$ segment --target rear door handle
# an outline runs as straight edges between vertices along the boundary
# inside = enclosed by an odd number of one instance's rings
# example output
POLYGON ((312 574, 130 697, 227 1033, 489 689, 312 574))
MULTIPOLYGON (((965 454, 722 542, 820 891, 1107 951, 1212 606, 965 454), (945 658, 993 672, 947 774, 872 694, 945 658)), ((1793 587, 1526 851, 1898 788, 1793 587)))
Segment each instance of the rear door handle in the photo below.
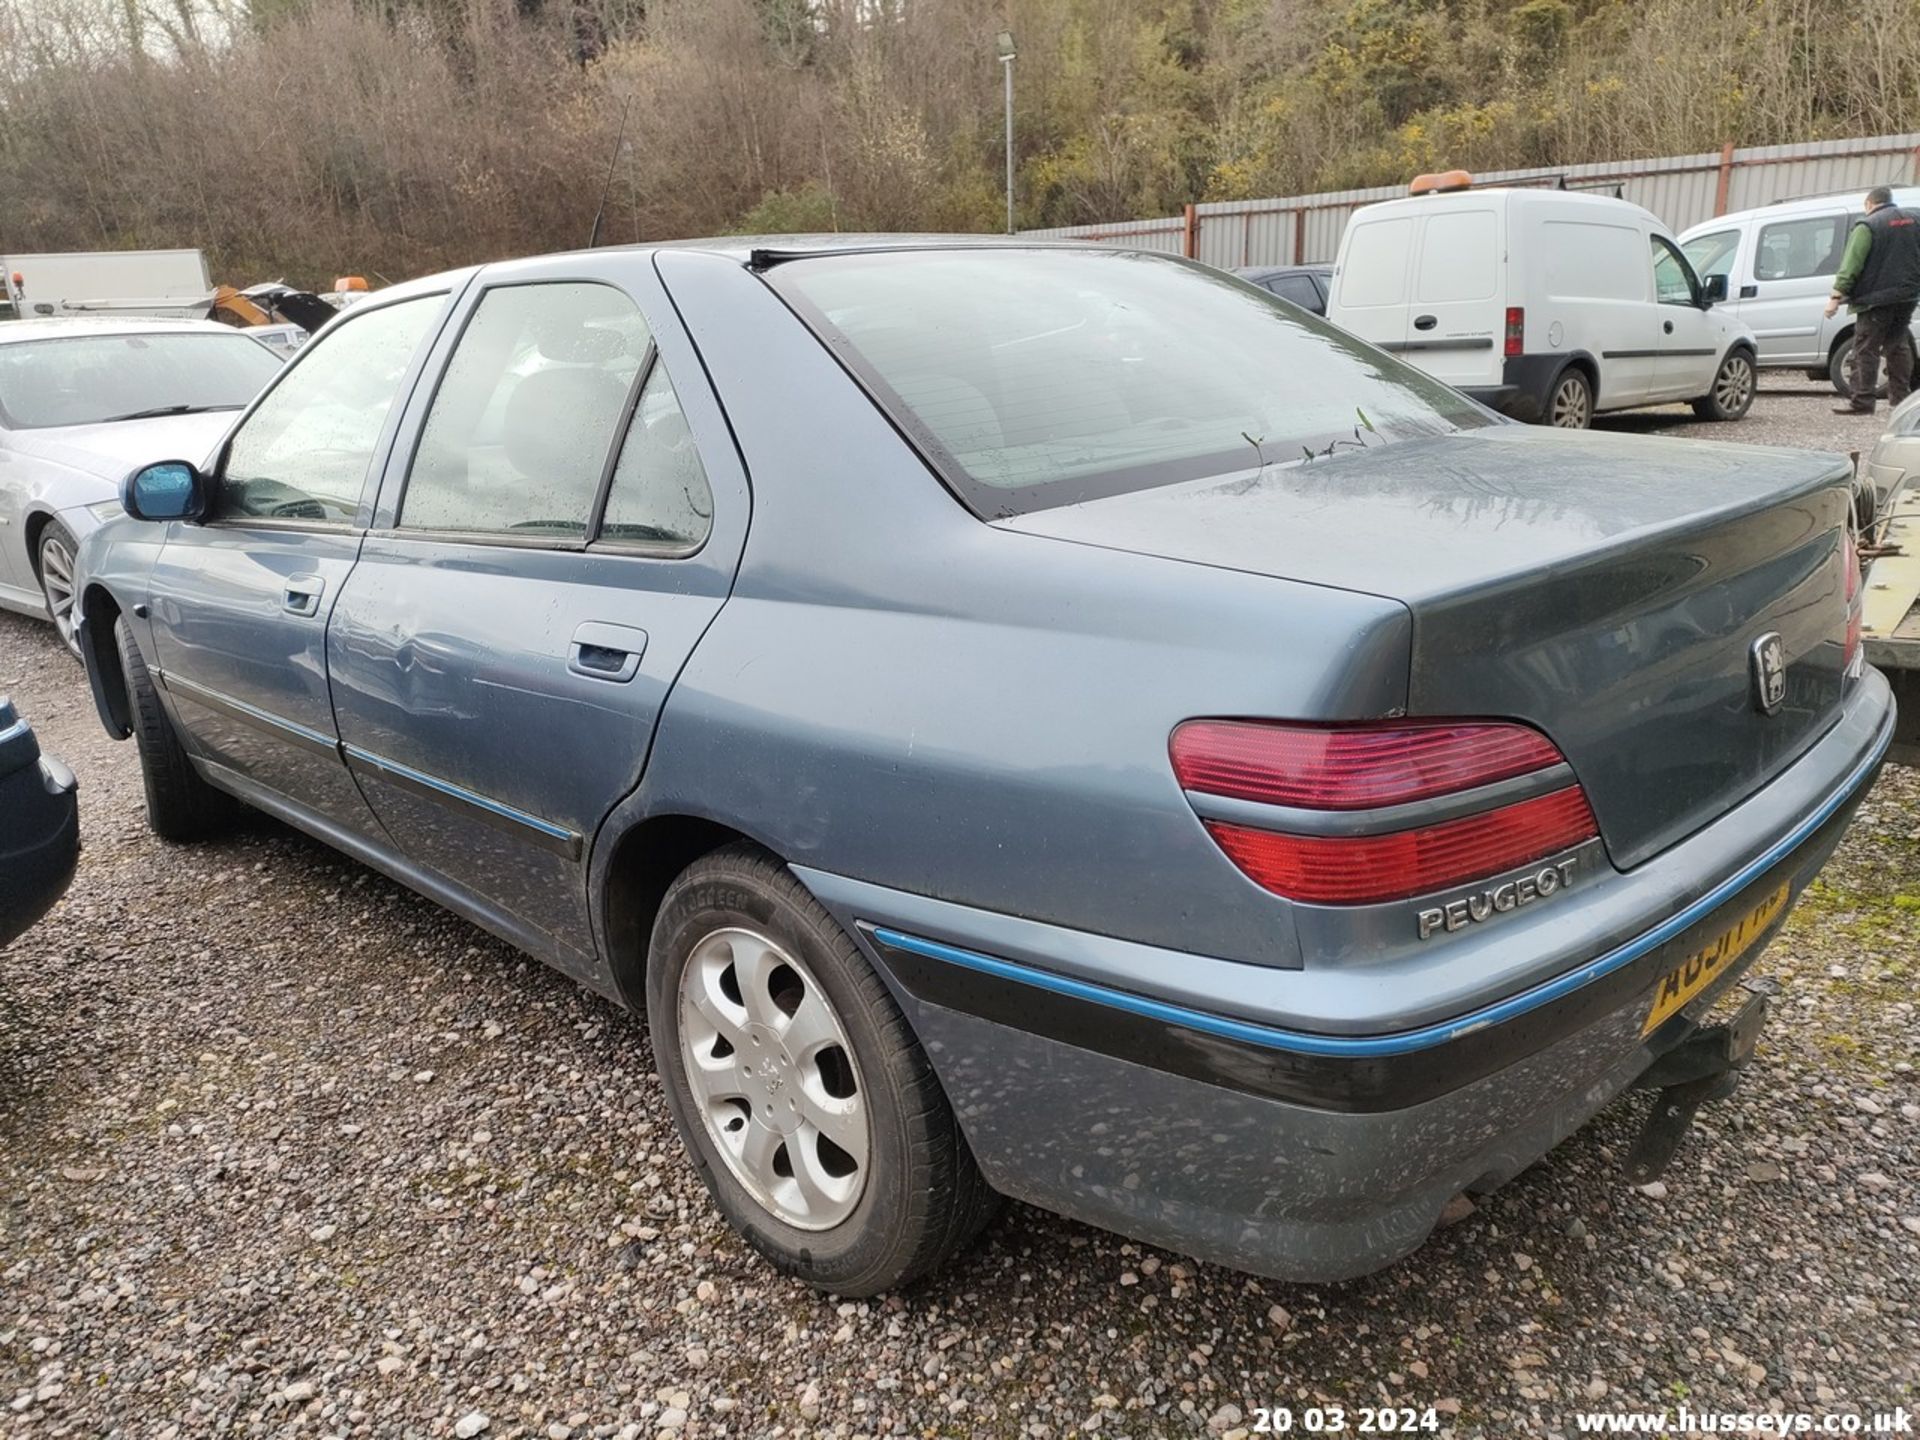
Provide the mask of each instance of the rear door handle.
POLYGON ((568 653, 568 669, 570 673, 586 678, 612 683, 628 683, 637 675, 647 641, 646 632, 635 628, 600 622, 584 622, 578 626, 573 634, 568 653))
POLYGON ((283 608, 286 612, 299 616, 310 617, 317 614, 325 585, 324 578, 314 575, 295 575, 287 578, 284 589, 283 608))
POLYGON ((1757 284, 1746 284, 1739 288, 1738 298, 1744 299, 1757 297, 1759 293, 1759 288, 1757 284))
POLYGON ((1413 325, 1416 330, 1426 331, 1433 329, 1437 324, 1437 317, 1433 315, 1423 315, 1414 319, 1413 325))
POLYGON ((1664 332, 1669 335, 1673 333, 1674 326, 1672 320, 1668 320, 1662 323, 1664 332))

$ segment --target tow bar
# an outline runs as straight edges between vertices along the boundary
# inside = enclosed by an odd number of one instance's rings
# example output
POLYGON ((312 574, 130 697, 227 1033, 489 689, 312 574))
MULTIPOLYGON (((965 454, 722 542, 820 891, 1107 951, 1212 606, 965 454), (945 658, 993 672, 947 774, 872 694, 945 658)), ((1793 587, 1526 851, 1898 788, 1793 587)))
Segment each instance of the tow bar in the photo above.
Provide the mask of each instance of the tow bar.
POLYGON ((1633 1088, 1658 1090, 1653 1110, 1627 1161, 1627 1177, 1633 1185, 1645 1184, 1663 1175, 1701 1105, 1730 1095, 1737 1086, 1740 1071, 1752 1057, 1767 1010, 1767 996, 1754 994, 1729 1023, 1699 1027, 1661 1056, 1634 1083, 1633 1088))

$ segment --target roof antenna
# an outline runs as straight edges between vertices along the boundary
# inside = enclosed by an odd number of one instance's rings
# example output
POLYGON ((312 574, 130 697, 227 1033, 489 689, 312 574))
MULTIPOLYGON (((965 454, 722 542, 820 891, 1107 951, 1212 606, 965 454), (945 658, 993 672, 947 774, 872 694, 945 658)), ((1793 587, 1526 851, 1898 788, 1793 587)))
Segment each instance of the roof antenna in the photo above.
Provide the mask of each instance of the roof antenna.
POLYGON ((633 97, 629 94, 623 107, 622 116, 614 147, 611 153, 599 205, 593 220, 586 248, 592 249, 596 246, 620 153, 622 149, 633 97))

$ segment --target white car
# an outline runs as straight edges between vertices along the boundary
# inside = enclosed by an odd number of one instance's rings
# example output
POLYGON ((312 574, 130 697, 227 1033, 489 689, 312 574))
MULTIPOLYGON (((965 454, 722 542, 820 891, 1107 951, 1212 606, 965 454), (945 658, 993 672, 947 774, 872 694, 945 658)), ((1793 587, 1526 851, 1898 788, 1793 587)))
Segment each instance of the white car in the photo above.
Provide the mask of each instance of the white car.
POLYGON ((1350 219, 1341 243, 1326 318, 1511 417, 1584 429, 1596 413, 1687 400, 1702 417, 1732 421, 1748 413, 1755 390, 1755 338, 1722 304, 1725 280, 1702 282, 1659 220, 1643 208, 1608 196, 1543 189, 1474 188, 1463 173, 1417 179, 1412 196, 1360 208, 1350 219))
POLYGON ((212 321, 66 318, 0 323, 0 607, 49 617, 72 649, 72 573, 79 540, 119 512, 118 484, 129 471, 161 458, 208 456, 238 412, 283 366, 279 356, 244 332, 212 321))
MULTIPOLYGON (((1681 236, 1682 249, 1698 275, 1725 277, 1728 290, 1726 310, 1754 332, 1760 367, 1803 370, 1812 379, 1829 379, 1838 393, 1850 396, 1849 368, 1854 320, 1844 307, 1831 319, 1823 314, 1852 224, 1861 218, 1862 190, 1801 199, 1725 215, 1692 227, 1681 236)), ((1896 187, 1893 200, 1900 206, 1920 205, 1920 187, 1896 187)))

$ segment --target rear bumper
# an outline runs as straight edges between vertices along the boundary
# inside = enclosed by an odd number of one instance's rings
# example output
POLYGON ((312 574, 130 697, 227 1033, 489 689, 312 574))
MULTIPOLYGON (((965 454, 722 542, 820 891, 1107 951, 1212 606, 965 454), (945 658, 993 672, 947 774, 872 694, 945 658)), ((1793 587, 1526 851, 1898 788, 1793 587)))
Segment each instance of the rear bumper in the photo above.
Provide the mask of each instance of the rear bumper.
MULTIPOLYGON (((1251 1017, 1232 984, 1204 1004, 1144 994, 1123 941, 1057 932, 1062 964, 1046 965, 1030 947, 1032 925, 805 870, 796 872, 859 937, 891 983, 928 1051, 990 1182, 1011 1195, 1118 1231, 1246 1270, 1292 1280, 1330 1281, 1374 1270, 1416 1248, 1453 1194, 1498 1185, 1569 1135, 1677 1043, 1750 964, 1787 912, 1776 905, 1759 937, 1680 1012, 1643 1034, 1661 980, 1784 888, 1789 905, 1826 862, 1878 768, 1891 736, 1893 714, 1884 681, 1870 672, 1847 716, 1794 769, 1802 783, 1824 775, 1811 801, 1737 867, 1703 879, 1689 902, 1652 917, 1638 935, 1547 981, 1418 1029, 1349 1033, 1295 1029, 1251 1017), (1103 983, 1085 961, 1106 952, 1115 974, 1103 983)), ((1210 967, 1212 961, 1162 952, 1168 974, 1210 967)), ((1246 981, 1261 967, 1231 966, 1246 981)))
POLYGON ((1504 359, 1501 382, 1495 386, 1461 387, 1468 396, 1510 418, 1531 423, 1544 417, 1553 385, 1571 356, 1563 353, 1511 355, 1504 359))
POLYGON ((41 756, 29 730, 20 724, 16 735, 10 722, 0 725, 0 870, 0 945, 6 944, 30 927, 66 892, 75 868, 79 849, 77 787, 72 771, 57 761, 41 756))

